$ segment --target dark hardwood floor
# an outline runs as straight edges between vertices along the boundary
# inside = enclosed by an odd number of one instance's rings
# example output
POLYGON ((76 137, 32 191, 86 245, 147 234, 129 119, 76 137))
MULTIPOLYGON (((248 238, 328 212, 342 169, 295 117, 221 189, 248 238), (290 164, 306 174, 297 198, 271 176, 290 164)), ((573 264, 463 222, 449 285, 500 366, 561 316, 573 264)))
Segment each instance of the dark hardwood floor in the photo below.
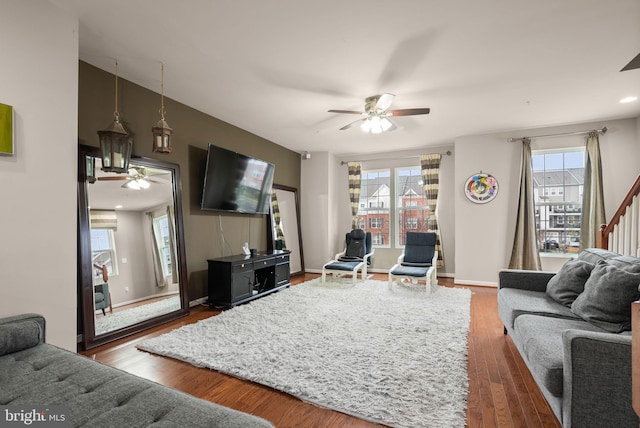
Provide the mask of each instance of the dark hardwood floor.
MULTIPOLYGON (((91 358, 134 374, 183 391, 206 400, 263 417, 279 427, 375 427, 379 425, 306 403, 281 392, 203 368, 197 368, 186 363, 140 351, 134 346, 141 341, 177 328, 219 314, 205 306, 193 307, 189 316, 157 327, 147 331, 82 353, 91 358)), ((468 368, 469 386, 467 416, 467 427, 561 427, 539 390, 511 340, 508 336, 503 335, 503 326, 497 316, 496 288, 469 286, 472 292, 468 355, 468 368)), ((291 281, 297 283, 319 276, 312 273, 291 281)), ((439 284, 453 288, 452 280, 439 277, 439 284)), ((386 274, 375 274, 374 279, 386 280, 386 274)))

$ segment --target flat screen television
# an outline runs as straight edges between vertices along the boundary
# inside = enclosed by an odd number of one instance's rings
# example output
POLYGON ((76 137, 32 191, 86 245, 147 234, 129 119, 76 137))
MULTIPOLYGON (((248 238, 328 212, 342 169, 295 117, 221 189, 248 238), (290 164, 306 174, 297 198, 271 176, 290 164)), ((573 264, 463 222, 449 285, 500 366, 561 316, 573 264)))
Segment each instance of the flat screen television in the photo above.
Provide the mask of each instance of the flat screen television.
POLYGON ((256 214, 265 214, 269 213, 274 172, 275 168, 273 164, 213 145, 209 143, 201 206, 202 210, 210 210, 256 214))

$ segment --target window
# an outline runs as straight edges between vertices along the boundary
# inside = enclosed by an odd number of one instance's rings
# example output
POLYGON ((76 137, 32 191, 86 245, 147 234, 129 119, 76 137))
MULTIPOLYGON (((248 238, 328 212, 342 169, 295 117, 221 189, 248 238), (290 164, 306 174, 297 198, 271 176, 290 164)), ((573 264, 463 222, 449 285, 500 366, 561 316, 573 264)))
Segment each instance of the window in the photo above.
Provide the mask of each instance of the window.
POLYGON ((539 249, 541 253, 556 253, 575 252, 578 248, 570 244, 580 241, 580 229, 582 196, 584 179, 584 148, 548 151, 533 151, 532 156, 534 183, 534 199, 539 249))
POLYGON ((405 237, 407 231, 428 232, 428 223, 429 211, 427 199, 424 193, 424 189, 420 166, 395 168, 396 202, 395 211, 397 220, 396 237, 396 241, 399 246, 403 246, 405 237))
POLYGON ((369 218, 369 228, 372 229, 382 229, 384 225, 384 218, 376 217, 378 218, 369 218))
POLYGON ((171 247, 170 249, 171 242, 169 234, 168 219, 168 215, 162 215, 153 219, 153 228, 160 257, 163 274, 165 276, 169 276, 172 274, 171 251, 171 247))
POLYGON ((389 236, 391 196, 391 180, 390 169, 382 169, 378 170, 370 170, 361 172, 360 208, 357 214, 358 218, 358 223, 364 231, 371 232, 372 238, 372 244, 376 246, 388 246, 390 241, 389 236))
POLYGON ((107 271, 109 276, 114 276, 118 274, 116 258, 114 238, 112 229, 94 228, 96 229, 91 229, 91 245, 93 272, 94 280, 98 283, 103 282, 102 277, 102 272, 95 266, 107 266, 107 271))

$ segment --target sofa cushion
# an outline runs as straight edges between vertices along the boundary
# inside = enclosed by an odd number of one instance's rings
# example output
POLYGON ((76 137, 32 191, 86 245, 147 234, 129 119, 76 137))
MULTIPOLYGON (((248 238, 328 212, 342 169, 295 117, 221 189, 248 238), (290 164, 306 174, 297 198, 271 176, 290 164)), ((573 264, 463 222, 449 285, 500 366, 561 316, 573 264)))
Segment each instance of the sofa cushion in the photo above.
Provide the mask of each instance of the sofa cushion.
POLYGON ((514 330, 515 342, 526 360, 529 368, 536 381, 542 384, 552 394, 557 397, 562 397, 563 391, 563 371, 564 357, 562 332, 569 329, 575 329, 599 332, 605 331, 580 319, 569 319, 527 314, 518 317, 515 321, 514 330))
POLYGON ((12 317, 13 322, 0 323, 0 356, 30 348, 35 346, 44 341, 44 321, 41 317, 27 315, 23 317, 12 317))
POLYGON ((574 259, 568 261, 564 264, 556 275, 549 280, 546 291, 547 295, 557 302, 565 306, 570 307, 573 302, 584 289, 584 285, 588 279, 595 265, 594 264, 583 260, 574 259))
POLYGON ((597 248, 587 248, 580 251, 578 255, 578 259, 589 262, 595 265, 598 261, 607 260, 619 256, 619 254, 614 252, 603 249, 597 248))
POLYGON ((584 292, 578 296, 571 306, 573 312, 585 320, 610 332, 617 333, 631 329, 631 303, 640 297, 638 289, 640 285, 640 272, 636 272, 625 270, 626 267, 633 271, 633 266, 626 264, 619 268, 620 263, 612 264, 610 260, 598 262, 592 272, 584 287, 584 292))
POLYGON ((537 314, 546 315, 554 317, 579 319, 570 309, 558 303, 553 300, 543 292, 510 288, 503 288, 498 291, 498 304, 499 314, 505 326, 509 329, 513 327, 515 319, 522 314, 537 314))

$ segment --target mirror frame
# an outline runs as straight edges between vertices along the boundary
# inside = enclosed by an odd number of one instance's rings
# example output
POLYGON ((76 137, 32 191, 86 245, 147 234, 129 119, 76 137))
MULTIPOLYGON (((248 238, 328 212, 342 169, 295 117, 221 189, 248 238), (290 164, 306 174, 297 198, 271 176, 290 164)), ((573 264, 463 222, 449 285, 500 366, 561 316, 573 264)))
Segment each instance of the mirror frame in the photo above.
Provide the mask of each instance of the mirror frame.
MULTIPOLYGON (((290 276, 304 275, 305 271, 301 230, 300 223, 300 208, 298 194, 298 189, 284 185, 274 184, 272 186, 272 190, 280 190, 293 193, 294 197, 295 205, 296 224, 298 236, 298 242, 300 250, 300 254, 299 254, 301 266, 301 271, 290 272, 290 276)), ((270 211, 268 225, 267 237, 268 251, 273 251, 275 248, 275 240, 274 226, 273 211, 271 208, 270 211)))
POLYGON ((173 180, 173 195, 176 243, 176 250, 181 308, 163 315, 145 320, 129 326, 98 335, 95 334, 95 324, 94 297, 91 260, 91 242, 90 223, 88 205, 88 187, 86 165, 86 156, 100 157, 100 148, 80 144, 78 152, 78 227, 77 232, 78 256, 77 271, 78 285, 78 316, 79 328, 82 332, 82 340, 80 344, 87 350, 142 331, 166 322, 185 316, 189 314, 189 305, 186 260, 184 238, 180 169, 178 164, 150 158, 132 156, 132 161, 137 165, 165 169, 171 171, 173 180))

